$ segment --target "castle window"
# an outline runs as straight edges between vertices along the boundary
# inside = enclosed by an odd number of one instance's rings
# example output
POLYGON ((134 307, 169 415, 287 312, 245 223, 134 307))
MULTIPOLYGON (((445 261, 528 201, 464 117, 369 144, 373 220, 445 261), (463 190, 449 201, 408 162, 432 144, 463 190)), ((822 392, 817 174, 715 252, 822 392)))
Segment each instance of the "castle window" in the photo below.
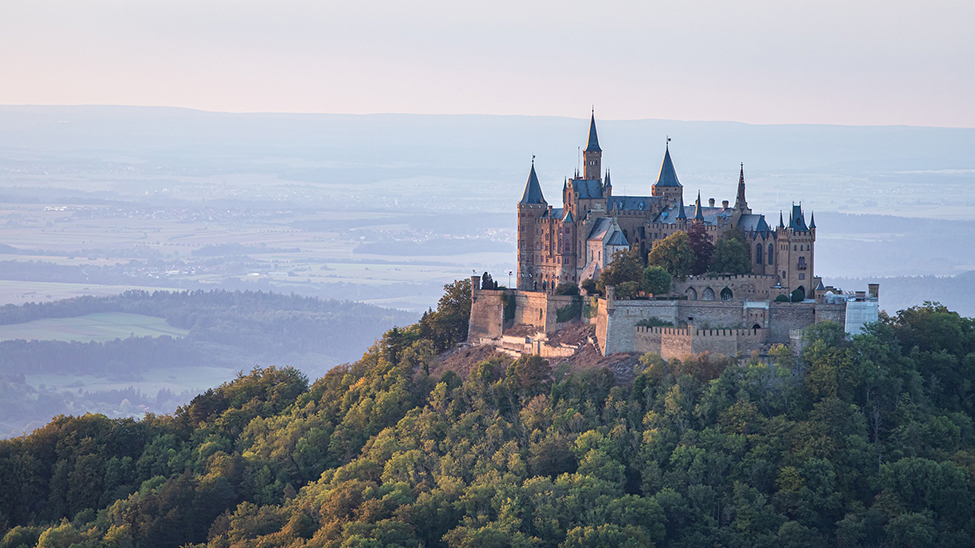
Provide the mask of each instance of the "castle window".
POLYGON ((805 270, 807 267, 806 260, 804 256, 800 256, 798 260, 798 266, 797 266, 799 270, 805 270))
POLYGON ((715 300, 715 293, 712 288, 708 287, 704 290, 702 297, 702 300, 707 301, 711 301, 715 300))
POLYGON ((768 246, 768 255, 767 260, 769 265, 773 264, 774 249, 773 244, 770 243, 768 246))
POLYGON ((804 280, 805 278, 805 273, 799 273, 798 275, 798 279, 800 280, 804 280))
POLYGON ((720 297, 722 301, 731 301, 733 298, 733 294, 730 288, 726 287, 720 292, 720 297))
POLYGON ((758 264, 762 264, 763 260, 763 247, 761 243, 757 244, 756 245, 756 249, 755 262, 758 264))

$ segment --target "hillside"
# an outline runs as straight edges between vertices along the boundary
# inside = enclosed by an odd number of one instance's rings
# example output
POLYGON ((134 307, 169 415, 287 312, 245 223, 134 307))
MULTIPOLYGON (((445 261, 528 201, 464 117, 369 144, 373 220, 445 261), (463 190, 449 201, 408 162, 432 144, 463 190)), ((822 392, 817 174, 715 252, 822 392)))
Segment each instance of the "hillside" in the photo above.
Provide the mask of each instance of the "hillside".
POLYGON ((354 360, 387 329, 413 321, 413 314, 345 301, 331 301, 269 293, 240 291, 149 292, 131 291, 114 297, 84 297, 47 303, 0 306, 0 436, 17 435, 49 421, 54 415, 96 412, 115 417, 141 417, 145 412, 170 413, 201 391, 233 378, 236 372, 258 366, 289 365, 316 377, 335 364, 354 360))
POLYGON ((868 332, 849 341, 834 324, 811 327, 802 355, 776 351, 773 362, 736 364, 708 357, 667 363, 652 355, 642 357, 631 382, 621 382, 609 369, 553 366, 535 356, 516 360, 467 350, 468 364, 454 351, 446 362, 438 357, 464 335, 464 281, 449 287, 437 310, 409 328, 391 330, 357 362, 335 368, 313 383, 294 369, 260 368, 199 396, 172 416, 148 416, 140 421, 95 416, 61 417, 31 435, 0 443, 0 546, 434 546, 966 546, 975 533, 975 398, 975 322, 937 306, 910 309, 883 319, 868 332))

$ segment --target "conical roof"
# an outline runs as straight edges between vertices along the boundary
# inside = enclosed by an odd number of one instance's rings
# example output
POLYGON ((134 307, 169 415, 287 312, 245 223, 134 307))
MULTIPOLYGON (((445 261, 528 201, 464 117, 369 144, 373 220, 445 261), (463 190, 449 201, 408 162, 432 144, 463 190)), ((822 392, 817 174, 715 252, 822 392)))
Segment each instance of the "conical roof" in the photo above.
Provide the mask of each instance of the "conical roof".
POLYGON ((699 190, 698 196, 696 201, 695 212, 695 217, 694 215, 695 220, 704 220, 701 202, 701 195, 699 190))
POLYGON ((534 164, 532 163, 531 169, 522 198, 519 204, 525 205, 528 204, 546 204, 542 192, 534 167, 534 164))
POLYGON ((741 166, 740 176, 738 185, 736 201, 735 208, 741 210, 748 209, 747 204, 745 197, 745 186, 743 170, 743 162, 741 166))
POLYGON ((685 219, 686 221, 686 215, 683 200, 681 195, 679 203, 679 211, 677 216, 676 219, 685 219))
POLYGON ((666 149, 665 154, 658 177, 653 186, 678 187, 682 186, 679 181, 669 152, 669 144, 666 149))
POLYGON ((594 111, 591 117, 591 121, 588 140, 587 145, 586 152, 602 152, 598 142, 598 138, 595 124, 594 115, 594 111))

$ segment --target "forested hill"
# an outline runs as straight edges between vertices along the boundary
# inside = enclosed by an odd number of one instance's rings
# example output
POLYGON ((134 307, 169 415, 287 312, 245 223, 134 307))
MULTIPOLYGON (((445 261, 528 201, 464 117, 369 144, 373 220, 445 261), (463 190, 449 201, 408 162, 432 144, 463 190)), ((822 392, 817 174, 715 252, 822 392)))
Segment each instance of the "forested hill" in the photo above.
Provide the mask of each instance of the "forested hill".
POLYGON ((0 546, 459 546, 969 546, 975 535, 975 323, 934 304, 904 311, 850 341, 835 324, 820 324, 807 331, 807 345, 798 359, 780 348, 770 363, 735 364, 708 358, 666 363, 654 355, 644 356, 631 384, 617 383, 609 369, 562 369, 536 357, 513 360, 495 355, 465 365, 456 351, 443 361, 437 355, 463 336, 465 287, 455 285, 436 311, 409 328, 390 331, 356 363, 336 368, 312 384, 292 369, 259 369, 202 395, 173 416, 151 416, 139 421, 90 416, 58 419, 31 435, 0 443, 0 546))

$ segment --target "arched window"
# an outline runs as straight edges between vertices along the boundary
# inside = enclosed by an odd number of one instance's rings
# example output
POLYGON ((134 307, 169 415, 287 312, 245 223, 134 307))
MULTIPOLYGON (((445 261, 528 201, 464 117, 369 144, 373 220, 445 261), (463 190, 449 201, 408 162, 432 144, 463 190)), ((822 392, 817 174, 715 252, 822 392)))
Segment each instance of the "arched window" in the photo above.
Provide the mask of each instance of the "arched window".
POLYGON ((720 297, 722 301, 731 301, 733 298, 733 294, 730 288, 726 287, 720 292, 720 297))
POLYGON ((699 298, 696 291, 693 287, 689 287, 686 291, 685 293, 689 301, 690 300, 695 301, 699 298))
POLYGON ((753 330, 756 330, 761 329, 761 325, 756 323, 752 327, 753 330))
POLYGON ((798 258, 798 263, 797 268, 800 270, 805 270, 807 269, 806 258, 802 256, 798 258))
POLYGON ((707 301, 714 301, 715 299, 715 293, 712 288, 708 287, 704 290, 702 297, 702 300, 707 301))
POLYGON ((756 255, 755 261, 758 265, 763 263, 763 248, 761 243, 757 243, 759 244, 756 244, 756 255))
POLYGON ((767 259, 769 265, 773 265, 774 249, 773 244, 770 243, 768 246, 768 250, 767 259))

